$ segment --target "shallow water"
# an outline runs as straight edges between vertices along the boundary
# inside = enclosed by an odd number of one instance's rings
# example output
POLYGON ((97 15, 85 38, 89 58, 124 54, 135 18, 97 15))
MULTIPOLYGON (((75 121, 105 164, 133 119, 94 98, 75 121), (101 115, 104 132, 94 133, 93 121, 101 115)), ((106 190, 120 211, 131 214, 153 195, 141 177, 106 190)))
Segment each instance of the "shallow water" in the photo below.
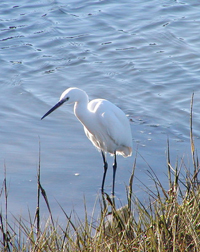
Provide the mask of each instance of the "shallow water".
MULTIPOLYGON (((166 152, 167 146, 167 138, 169 138, 172 164, 184 155, 185 165, 192 169, 190 154, 189 123, 191 94, 195 92, 194 101, 193 123, 196 149, 199 150, 199 108, 200 102, 199 75, 200 71, 199 50, 200 45, 199 34, 200 19, 199 15, 200 5, 195 1, 133 1, 127 0, 122 3, 114 1, 19 1, 1 2, 0 15, 0 60, 1 64, 0 85, 1 90, 0 99, 1 132, 0 136, 1 150, 0 156, 1 168, 0 176, 2 183, 4 178, 4 167, 6 167, 9 193, 8 209, 11 214, 26 214, 28 206, 33 213, 36 205, 36 177, 39 159, 39 141, 41 146, 41 180, 49 198, 50 204, 54 215, 63 219, 58 201, 68 213, 74 208, 81 217, 84 211, 83 202, 85 196, 89 212, 92 211, 96 198, 100 191, 103 170, 101 157, 84 135, 82 127, 75 117, 71 106, 64 106, 43 120, 39 120, 58 100, 61 93, 68 87, 74 86, 84 89, 91 98, 105 98, 119 106, 130 117, 133 136, 133 157, 126 159, 119 157, 116 181, 116 195, 122 203, 126 201, 125 187, 128 183, 136 151, 139 151, 134 183, 134 192, 139 197, 144 197, 141 183, 154 187, 146 172, 150 165, 163 184, 167 186, 166 152)), ((112 169, 109 169, 105 189, 108 193, 111 191, 112 169)), ((44 204, 43 209, 44 216, 47 210, 44 204)), ((112 158, 108 157, 109 163, 112 164, 112 158)), ((2 207, 5 201, 2 196, 2 207)))

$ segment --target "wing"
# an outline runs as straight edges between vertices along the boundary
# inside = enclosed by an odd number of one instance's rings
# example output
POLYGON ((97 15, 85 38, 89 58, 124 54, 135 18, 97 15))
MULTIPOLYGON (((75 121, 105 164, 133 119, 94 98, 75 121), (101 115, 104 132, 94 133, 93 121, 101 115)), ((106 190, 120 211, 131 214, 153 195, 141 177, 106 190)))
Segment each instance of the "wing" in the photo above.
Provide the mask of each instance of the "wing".
POLYGON ((113 154, 115 151, 119 154, 124 155, 122 156, 127 156, 131 155, 132 151, 132 137, 131 133, 130 124, 126 116, 123 111, 109 101, 105 100, 96 99, 89 103, 91 109, 95 115, 96 122, 98 123, 98 136, 96 136, 102 145, 104 150, 113 154))

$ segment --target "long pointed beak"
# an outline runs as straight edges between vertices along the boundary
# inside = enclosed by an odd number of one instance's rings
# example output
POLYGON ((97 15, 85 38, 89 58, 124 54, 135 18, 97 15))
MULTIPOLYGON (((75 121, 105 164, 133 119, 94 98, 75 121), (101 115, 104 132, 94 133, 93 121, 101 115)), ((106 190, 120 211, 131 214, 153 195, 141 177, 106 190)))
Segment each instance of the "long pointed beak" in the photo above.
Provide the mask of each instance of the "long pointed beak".
POLYGON ((66 100, 60 100, 57 104, 50 109, 41 119, 42 120, 43 119, 55 110, 62 105, 65 101, 66 100))

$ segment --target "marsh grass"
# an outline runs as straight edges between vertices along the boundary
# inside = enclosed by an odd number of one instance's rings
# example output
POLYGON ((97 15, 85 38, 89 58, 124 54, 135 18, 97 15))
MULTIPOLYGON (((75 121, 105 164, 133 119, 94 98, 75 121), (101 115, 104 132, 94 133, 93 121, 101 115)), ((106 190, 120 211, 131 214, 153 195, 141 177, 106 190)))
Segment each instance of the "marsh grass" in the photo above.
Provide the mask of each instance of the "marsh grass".
POLYGON ((189 251, 199 251, 200 245, 200 183, 198 179, 199 167, 198 157, 196 153, 192 125, 193 94, 191 101, 190 126, 191 151, 193 166, 193 171, 191 171, 185 166, 183 158, 173 166, 170 160, 170 145, 168 140, 167 156, 168 188, 164 188, 151 167, 149 166, 148 173, 155 186, 155 191, 146 187, 144 191, 150 201, 144 203, 133 194, 132 188, 136 166, 137 157, 136 156, 128 186, 126 187, 127 197, 127 205, 121 207, 117 209, 109 195, 104 194, 103 198, 98 198, 96 204, 100 204, 101 208, 98 218, 94 218, 94 214, 88 217, 87 204, 85 201, 85 219, 81 221, 74 211, 69 214, 58 204, 62 210, 66 219, 66 223, 65 227, 54 220, 45 190, 42 186, 40 175, 40 154, 39 159, 37 190, 37 204, 34 218, 29 214, 29 220, 24 220, 23 217, 15 218, 15 225, 11 224, 8 218, 8 200, 6 176, 6 167, 5 170, 5 176, 0 195, 5 200, 5 214, 0 213, 1 251, 105 251, 189 251), (49 217, 46 221, 41 220, 40 205, 41 200, 45 200, 49 213, 49 217))

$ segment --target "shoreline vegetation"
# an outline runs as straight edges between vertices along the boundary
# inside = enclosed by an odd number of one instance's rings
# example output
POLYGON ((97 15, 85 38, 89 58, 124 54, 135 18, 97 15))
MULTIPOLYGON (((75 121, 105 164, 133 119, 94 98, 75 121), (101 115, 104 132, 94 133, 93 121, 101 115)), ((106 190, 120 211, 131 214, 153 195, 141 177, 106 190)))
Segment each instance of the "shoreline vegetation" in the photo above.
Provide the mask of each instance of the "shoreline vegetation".
POLYGON ((168 189, 164 188, 151 167, 149 166, 149 175, 155 186, 155 192, 146 187, 145 192, 148 196, 149 202, 145 204, 134 195, 132 191, 132 187, 134 179, 134 172, 137 167, 137 157, 135 157, 132 173, 130 177, 129 184, 126 189, 127 195, 127 205, 117 209, 111 198, 106 194, 100 199, 98 199, 101 209, 98 218, 88 216, 86 202, 85 203, 85 216, 84 220, 80 220, 78 216, 68 215, 60 205, 68 224, 63 228, 53 217, 47 196, 40 179, 40 153, 37 178, 37 204, 34 218, 30 217, 28 221, 23 219, 23 216, 16 218, 14 225, 8 218, 8 197, 5 167, 5 176, 2 187, 0 191, 0 197, 4 199, 5 215, 1 208, 0 215, 0 251, 72 251, 175 251, 190 251, 198 252, 200 247, 200 181, 198 180, 199 166, 199 160, 195 148, 192 124, 192 115, 194 94, 192 94, 191 102, 190 121, 190 135, 191 153, 193 165, 193 172, 187 168, 182 160, 173 167, 170 161, 170 149, 168 140, 167 159, 168 181, 168 189), (45 200, 49 213, 49 218, 47 221, 41 220, 40 207, 41 200, 45 200))

